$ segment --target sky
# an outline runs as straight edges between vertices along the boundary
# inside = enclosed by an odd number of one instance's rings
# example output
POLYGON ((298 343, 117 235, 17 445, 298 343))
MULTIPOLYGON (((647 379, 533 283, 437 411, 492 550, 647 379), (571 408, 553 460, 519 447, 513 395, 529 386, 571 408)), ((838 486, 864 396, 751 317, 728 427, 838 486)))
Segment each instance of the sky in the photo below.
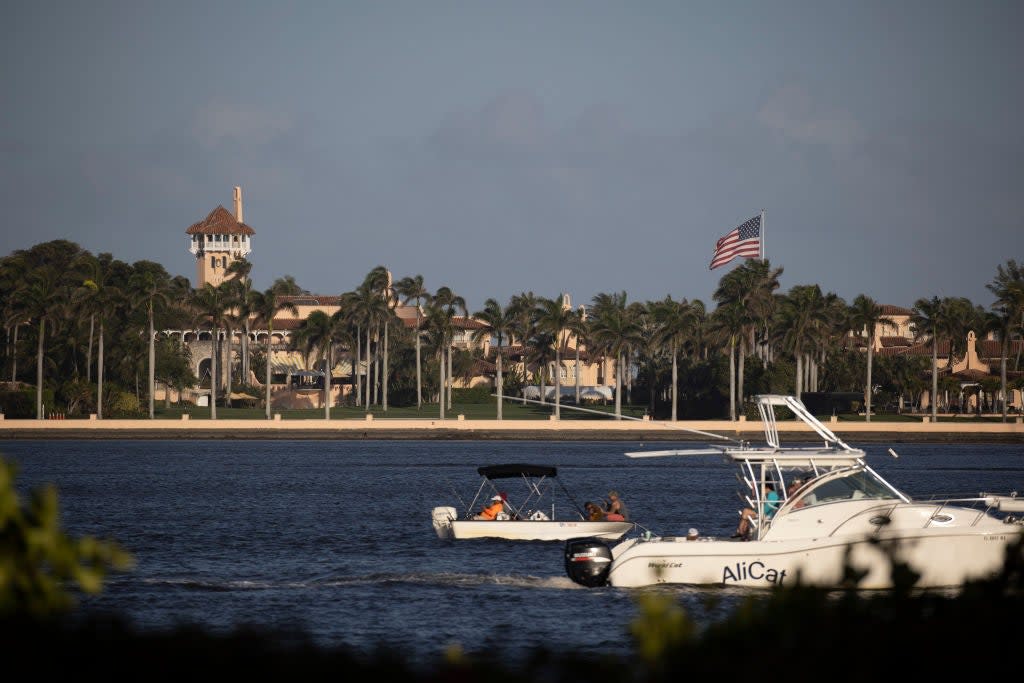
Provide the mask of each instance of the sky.
POLYGON ((430 292, 447 285, 474 310, 525 291, 553 299, 565 291, 577 306, 602 293, 626 292, 628 301, 700 299, 709 306, 720 278, 743 261, 708 270, 717 239, 764 209, 764 249, 772 266, 783 268, 781 291, 812 283, 849 301, 863 293, 882 303, 910 307, 921 297, 965 296, 986 308, 994 299, 986 287, 1007 259, 1024 260, 1024 134, 1021 123, 1024 100, 1024 2, 991 0, 614 2, 582 1, 451 2, 440 0, 353 2, 7 0, 0 9, 0 201, 3 205, 0 256, 57 238, 130 262, 150 259, 195 282, 196 271, 185 230, 220 205, 233 210, 233 187, 242 187, 245 222, 254 229, 252 279, 260 290, 286 274, 317 295, 351 291, 379 264, 399 278, 420 274, 430 292))

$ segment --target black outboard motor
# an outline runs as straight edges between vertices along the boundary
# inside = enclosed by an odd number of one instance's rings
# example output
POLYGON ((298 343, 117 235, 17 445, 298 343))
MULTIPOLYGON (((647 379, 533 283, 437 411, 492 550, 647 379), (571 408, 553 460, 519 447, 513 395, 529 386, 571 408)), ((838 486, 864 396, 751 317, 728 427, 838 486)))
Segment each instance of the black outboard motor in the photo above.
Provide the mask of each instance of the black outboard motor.
POLYGON ((596 587, 605 585, 611 567, 612 555, 610 548, 603 542, 596 538, 577 538, 567 540, 564 552, 565 568, 569 578, 578 584, 588 587, 596 587))

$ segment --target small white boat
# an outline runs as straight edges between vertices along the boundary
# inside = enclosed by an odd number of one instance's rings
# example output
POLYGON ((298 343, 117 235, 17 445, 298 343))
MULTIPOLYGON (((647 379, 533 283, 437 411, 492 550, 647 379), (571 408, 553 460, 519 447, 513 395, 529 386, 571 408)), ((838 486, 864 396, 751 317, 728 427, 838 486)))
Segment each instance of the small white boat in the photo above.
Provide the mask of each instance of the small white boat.
MULTIPOLYGON (((892 560, 904 563, 919 576, 915 588, 959 587, 970 580, 988 578, 1002 569, 1008 549, 1019 547, 1024 525, 1016 513, 1024 512, 1024 497, 984 494, 960 499, 913 499, 898 490, 866 464, 864 451, 848 446, 804 408, 802 402, 791 396, 768 395, 757 397, 768 446, 755 449, 747 444, 713 449, 739 470, 743 498, 754 513, 747 538, 649 536, 649 532, 610 547, 597 539, 573 539, 566 543, 564 559, 567 575, 577 583, 587 586, 637 587, 666 584, 772 587, 799 583, 829 588, 890 589, 893 585, 892 560), (824 447, 784 448, 779 443, 775 407, 787 408, 825 440, 824 447), (770 482, 781 495, 777 503, 768 502, 762 493, 770 482), (785 489, 799 479, 797 487, 787 494, 785 489), (846 572, 853 567, 856 579, 846 572)), ((685 455, 687 451, 627 452, 630 457, 685 455)), ((688 452, 706 454, 708 450, 688 452)))
POLYGON ((586 518, 582 509, 557 477, 557 468, 552 466, 521 464, 503 464, 480 467, 476 469, 482 478, 477 493, 461 513, 453 506, 434 507, 431 515, 433 527, 439 538, 446 540, 485 538, 531 541, 562 541, 583 536, 612 540, 618 540, 635 526, 631 521, 592 520, 586 518), (520 480, 527 488, 520 501, 509 495, 503 496, 496 483, 500 480, 520 480), (504 509, 493 520, 473 519, 480 507, 494 498, 502 500, 504 509))

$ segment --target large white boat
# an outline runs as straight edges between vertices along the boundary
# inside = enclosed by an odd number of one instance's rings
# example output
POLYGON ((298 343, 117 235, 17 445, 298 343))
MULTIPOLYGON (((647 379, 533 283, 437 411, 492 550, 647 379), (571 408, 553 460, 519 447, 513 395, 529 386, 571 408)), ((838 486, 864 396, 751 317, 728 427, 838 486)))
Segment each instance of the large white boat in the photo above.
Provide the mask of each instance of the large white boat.
POLYGON ((901 492, 866 464, 864 451, 847 445, 811 414, 800 401, 793 396, 767 395, 757 397, 767 445, 755 448, 746 443, 697 451, 655 451, 626 453, 629 458, 719 452, 739 470, 742 493, 752 514, 748 535, 736 538, 651 536, 648 532, 610 546, 596 539, 572 539, 565 544, 565 570, 575 582, 587 586, 638 587, 661 584, 767 587, 801 584, 831 588, 848 586, 864 589, 886 589, 894 586, 893 562, 902 563, 918 574, 915 588, 958 587, 971 580, 991 577, 1003 567, 1008 549, 1021 553, 1022 521, 1014 513, 1024 512, 1024 497, 983 493, 973 498, 917 500, 901 492), (787 408, 825 440, 822 447, 798 448, 780 446, 775 408, 787 408), (767 500, 765 485, 771 483, 779 494, 779 501, 767 500))
POLYGON ((584 511, 558 478, 557 468, 553 466, 524 464, 500 464, 480 467, 476 469, 482 478, 476 494, 461 513, 454 506, 441 506, 433 508, 431 515, 433 527, 439 538, 446 540, 485 538, 531 541, 561 541, 582 536, 613 540, 619 539, 634 527, 633 522, 603 519, 592 521, 585 516, 584 511), (495 519, 475 519, 477 510, 493 500, 502 504, 502 510, 495 519), (525 485, 525 492, 518 496, 499 489, 500 480, 518 480, 525 485))

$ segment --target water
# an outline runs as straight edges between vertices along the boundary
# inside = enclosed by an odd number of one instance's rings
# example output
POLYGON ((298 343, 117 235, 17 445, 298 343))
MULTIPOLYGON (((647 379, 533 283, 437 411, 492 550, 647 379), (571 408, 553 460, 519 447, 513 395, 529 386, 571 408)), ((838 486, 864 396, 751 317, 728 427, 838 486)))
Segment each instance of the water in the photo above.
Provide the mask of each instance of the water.
MULTIPOLYGON (((488 652, 514 659, 538 647, 619 654, 631 653, 628 629, 638 592, 611 588, 589 589, 574 585, 564 574, 561 543, 484 540, 445 542, 437 538, 430 524, 430 508, 471 500, 479 481, 476 466, 512 462, 557 465, 560 478, 581 504, 587 499, 600 500, 614 487, 624 498, 634 519, 656 533, 681 534, 696 526, 704 535, 728 535, 735 528, 739 503, 732 469, 716 456, 628 459, 622 453, 644 447, 637 442, 257 441, 61 441, 0 441, 0 456, 19 464, 18 490, 53 482, 59 490, 63 524, 70 534, 114 538, 134 555, 137 565, 130 573, 112 575, 102 595, 82 600, 85 612, 117 611, 142 629, 159 631, 190 623, 224 634, 246 624, 312 640, 325 647, 345 647, 369 653, 381 644, 396 647, 409 657, 426 661, 456 642, 467 652, 488 652)), ((1024 491, 1024 445, 919 445, 900 445, 898 460, 886 454, 886 446, 867 447, 869 464, 899 488, 913 495, 1024 491)), ((692 617, 705 624, 724 616, 745 593, 733 589, 657 588, 677 596, 692 617), (711 608, 708 596, 726 597, 711 608)), ((694 446, 658 443, 656 449, 694 446)))

